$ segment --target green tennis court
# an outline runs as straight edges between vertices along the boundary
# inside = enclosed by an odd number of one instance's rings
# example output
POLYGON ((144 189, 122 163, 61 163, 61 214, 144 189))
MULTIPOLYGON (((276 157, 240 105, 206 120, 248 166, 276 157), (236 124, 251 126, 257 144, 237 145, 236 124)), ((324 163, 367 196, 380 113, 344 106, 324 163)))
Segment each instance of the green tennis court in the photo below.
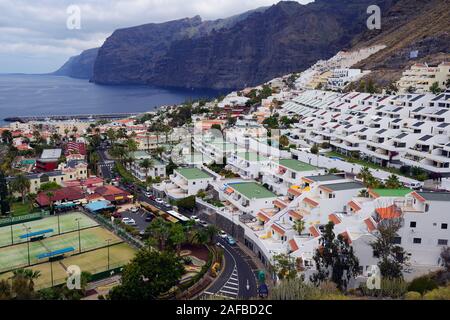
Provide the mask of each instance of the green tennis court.
POLYGON ((104 228, 97 227, 85 229, 80 231, 80 234, 76 231, 47 238, 41 241, 26 243, 21 243, 17 245, 0 248, 0 272, 5 272, 16 268, 28 266, 28 244, 30 249, 30 264, 34 264, 48 261, 48 258, 41 261, 37 258, 37 255, 54 251, 69 247, 77 249, 71 254, 75 254, 79 253, 79 241, 81 241, 81 252, 87 251, 107 246, 107 240, 110 239, 110 244, 114 244, 122 242, 122 240, 104 228))
MULTIPOLYGON (((48 262, 27 268, 41 273, 40 277, 35 280, 35 287, 37 290, 52 286, 51 285, 51 273, 53 269, 53 284, 56 285, 64 283, 67 277, 66 269, 68 266, 75 265, 80 267, 81 271, 88 272, 92 274, 103 272, 108 270, 108 248, 103 248, 69 257, 59 262, 53 262, 52 268, 48 262)), ((137 251, 125 243, 115 244, 109 247, 109 269, 112 269, 126 265, 134 256, 137 251)), ((12 272, 9 272, 0 274, 0 279, 7 279, 12 276, 12 272)))
MULTIPOLYGON (((12 235, 14 242, 14 244, 27 242, 27 239, 20 239, 20 236, 31 232, 35 232, 48 229, 53 229, 54 231, 50 236, 58 234, 58 216, 51 216, 46 218, 29 222, 18 224, 11 226, 0 227, 0 247, 8 246, 12 244, 11 237, 11 228, 12 230, 12 235)), ((93 220, 81 212, 76 212, 72 213, 59 215, 59 227, 61 233, 65 233, 78 230, 78 221, 79 221, 81 229, 97 226, 98 224, 93 220)))

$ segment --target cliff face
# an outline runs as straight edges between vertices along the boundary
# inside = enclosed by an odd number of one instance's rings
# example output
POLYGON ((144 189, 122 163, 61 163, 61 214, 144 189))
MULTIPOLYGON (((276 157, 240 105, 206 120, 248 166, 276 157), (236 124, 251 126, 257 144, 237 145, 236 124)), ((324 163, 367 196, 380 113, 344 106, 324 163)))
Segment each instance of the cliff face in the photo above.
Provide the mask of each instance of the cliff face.
POLYGON ((382 27, 380 31, 369 31, 362 34, 354 40, 356 47, 363 47, 378 44, 384 44, 388 47, 358 64, 357 67, 373 70, 372 74, 368 76, 381 85, 385 85, 400 78, 402 71, 417 62, 425 62, 432 64, 450 60, 450 0, 396 0, 390 8, 383 13, 382 20, 382 27), (417 58, 411 57, 413 50, 418 52, 417 58))
POLYGON ((253 12, 230 23, 204 22, 198 17, 159 24, 151 24, 115 31, 100 49, 94 66, 93 81, 102 84, 146 84, 177 87, 227 89, 256 85, 281 75, 295 71, 300 71, 308 67, 319 59, 329 58, 338 51, 351 45, 351 41, 366 28, 367 6, 376 3, 383 7, 391 5, 391 0, 317 0, 307 5, 302 5, 297 2, 284 1, 264 10, 253 12))
POLYGON ((75 78, 84 79, 91 79, 93 76, 93 71, 99 48, 95 48, 84 51, 79 55, 71 58, 58 70, 51 74, 55 75, 62 76, 67 76, 75 78))

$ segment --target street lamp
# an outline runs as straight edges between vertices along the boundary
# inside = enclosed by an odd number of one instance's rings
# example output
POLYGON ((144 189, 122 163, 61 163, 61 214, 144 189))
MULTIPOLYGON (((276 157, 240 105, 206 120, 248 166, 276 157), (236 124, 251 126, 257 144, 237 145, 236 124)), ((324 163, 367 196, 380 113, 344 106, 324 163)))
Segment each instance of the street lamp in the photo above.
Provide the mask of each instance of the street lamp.
POLYGON ((109 272, 110 266, 110 242, 113 240, 111 239, 107 239, 105 240, 107 243, 107 269, 109 272))
POLYGON ((78 239, 79 249, 79 253, 81 253, 81 237, 80 222, 81 218, 78 218, 74 220, 77 221, 78 229, 78 239))
POLYGON ((28 265, 29 267, 31 263, 30 260, 30 240, 29 236, 31 228, 27 226, 24 223, 23 225, 26 232, 27 238, 27 245, 28 261, 28 265))

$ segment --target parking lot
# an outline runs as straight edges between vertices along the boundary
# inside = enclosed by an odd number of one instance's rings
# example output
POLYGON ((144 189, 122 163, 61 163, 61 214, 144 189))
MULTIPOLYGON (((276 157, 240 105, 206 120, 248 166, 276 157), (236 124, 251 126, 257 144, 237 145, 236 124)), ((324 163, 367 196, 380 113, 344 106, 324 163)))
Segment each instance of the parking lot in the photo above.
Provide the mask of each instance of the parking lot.
POLYGON ((146 218, 149 213, 142 209, 141 209, 137 212, 133 212, 129 210, 125 211, 121 213, 122 218, 120 219, 127 218, 134 219, 136 223, 136 224, 135 228, 139 231, 145 231, 148 226, 150 223, 150 221, 146 221, 146 218))

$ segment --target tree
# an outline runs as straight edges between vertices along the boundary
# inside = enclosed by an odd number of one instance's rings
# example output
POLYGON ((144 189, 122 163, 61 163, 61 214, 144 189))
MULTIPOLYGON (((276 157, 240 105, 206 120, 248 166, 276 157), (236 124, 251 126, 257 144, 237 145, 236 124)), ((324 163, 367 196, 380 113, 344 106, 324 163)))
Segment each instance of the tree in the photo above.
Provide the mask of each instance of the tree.
POLYGON ((302 219, 298 219, 300 220, 296 220, 294 224, 294 228, 296 232, 300 235, 302 235, 303 232, 305 228, 305 221, 302 219))
POLYGON ((3 171, 0 171, 0 205, 1 215, 6 215, 10 212, 10 208, 8 192, 8 187, 6 181, 5 176, 3 171))
POLYGON ((187 239, 186 232, 185 228, 179 223, 175 223, 174 225, 173 223, 170 229, 170 234, 169 239, 170 241, 176 248, 177 255, 180 256, 181 249, 181 245, 186 242, 187 239))
POLYGON ((45 193, 47 194, 46 195, 49 201, 50 210, 50 214, 53 214, 53 201, 54 193, 50 191, 49 191, 45 193))
POLYGON ((37 296, 34 290, 34 281, 41 276, 40 271, 35 271, 28 269, 17 269, 13 271, 11 290, 11 294, 15 299, 20 300, 31 300, 36 298, 37 296))
POLYGON ((385 187, 389 189, 397 189, 402 187, 402 184, 399 179, 399 177, 393 174, 389 176, 387 181, 385 183, 385 187))
POLYGON ((313 258, 315 262, 317 271, 311 278, 311 281, 317 285, 325 281, 330 280, 335 283, 340 290, 346 290, 349 280, 355 277, 359 274, 359 260, 354 254, 353 247, 350 245, 348 240, 341 235, 335 236, 334 231, 334 222, 330 222, 325 226, 325 230, 319 241, 320 247, 317 249, 313 258))
POLYGON ((281 146, 286 147, 290 146, 289 145, 289 140, 287 136, 284 135, 280 137, 279 141, 281 146))
POLYGON ((4 280, 0 280, 0 301, 5 300, 10 300, 12 297, 12 289, 10 283, 6 280, 2 279, 4 280))
POLYGON ((159 251, 164 251, 167 241, 168 240, 171 233, 171 228, 172 224, 169 222, 160 217, 158 217, 152 221, 147 228, 146 232, 147 231, 149 235, 150 240, 152 240, 157 243, 159 251))
POLYGON ((171 252, 159 252, 155 251, 150 248, 144 248, 139 251, 136 256, 124 269, 121 281, 121 285, 115 287, 110 291, 109 298, 112 300, 155 300, 159 298, 161 294, 165 293, 178 283, 185 271, 181 259, 171 252))
POLYGON ((182 199, 178 200, 177 202, 177 206, 180 208, 182 208, 190 211, 194 209, 196 206, 196 201, 195 196, 189 196, 189 197, 182 199))
POLYGON ((436 95, 440 93, 441 93, 442 90, 441 89, 438 82, 434 82, 430 87, 429 89, 430 91, 431 92, 436 95))
POLYGON ((375 241, 371 243, 371 248, 372 246, 374 256, 379 259, 378 265, 382 276, 391 279, 402 279, 403 277, 402 271, 407 262, 407 255, 403 248, 395 243, 398 231, 401 227, 403 223, 403 218, 398 218, 396 219, 386 219, 379 222, 377 228, 378 230, 375 241))
POLYGON ((208 225, 207 227, 202 230, 205 232, 205 233, 207 240, 208 243, 211 244, 213 243, 216 235, 218 234, 219 230, 215 225, 208 225))
POLYGON ((30 210, 33 210, 34 205, 34 201, 35 202, 37 198, 37 194, 33 193, 28 193, 30 194, 26 194, 28 195, 26 196, 29 202, 30 208, 30 210))
POLYGON ((296 278, 297 276, 296 262, 295 258, 290 256, 286 254, 278 254, 273 257, 274 261, 274 266, 273 266, 275 273, 276 271, 277 277, 281 280, 291 280, 296 278))
POLYGON ((145 170, 145 177, 146 181, 148 177, 148 171, 155 166, 152 160, 148 159, 144 159, 140 164, 139 166, 143 169, 145 170))
POLYGON ((310 151, 312 155, 313 154, 317 156, 317 168, 319 165, 320 149, 318 145, 316 144, 315 144, 311 147, 310 151))
POLYGON ((30 185, 30 181, 22 174, 18 174, 15 178, 10 184, 11 190, 13 192, 17 192, 21 194, 22 202, 23 203, 25 203, 25 195, 28 191, 29 193, 30 185))
POLYGON ((7 144, 8 145, 12 145, 13 139, 13 137, 11 131, 7 130, 4 130, 1 135, 3 143, 7 144))

